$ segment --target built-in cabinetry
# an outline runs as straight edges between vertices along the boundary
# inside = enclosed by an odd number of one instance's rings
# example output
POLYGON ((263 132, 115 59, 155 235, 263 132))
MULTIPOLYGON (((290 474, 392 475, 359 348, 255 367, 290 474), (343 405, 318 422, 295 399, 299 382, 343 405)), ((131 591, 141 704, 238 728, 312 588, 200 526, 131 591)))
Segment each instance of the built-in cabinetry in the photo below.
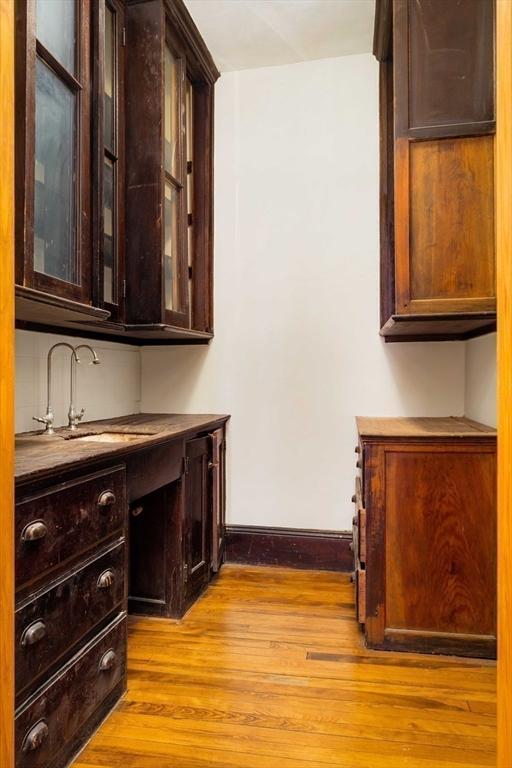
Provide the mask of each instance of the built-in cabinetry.
POLYGON ((377 0, 374 52, 380 62, 381 254, 381 333, 388 341, 468 338, 495 329, 496 310, 494 222, 494 145, 495 121, 494 76, 494 0, 463 3, 451 0, 377 0))
POLYGON ((68 764, 69 759, 122 694, 126 684, 126 506, 125 466, 115 466, 91 473, 61 477, 58 482, 29 485, 18 492, 16 507, 16 764, 17 768, 59 768, 68 764))
POLYGON ((71 0, 62 4, 49 0, 30 0, 16 5, 16 320, 21 327, 72 329, 76 335, 112 337, 127 341, 207 343, 213 334, 213 242, 212 238, 213 88, 219 74, 182 0, 71 0))
POLYGON ((496 654, 496 431, 464 419, 446 418, 386 419, 358 418, 359 434, 354 522, 355 577, 358 619, 363 626, 366 642, 369 648, 455 654, 494 658, 496 654))
POLYGON ((181 617, 207 586, 211 578, 219 568, 223 558, 225 518, 225 432, 223 428, 187 440, 180 451, 174 453, 171 472, 164 475, 158 472, 150 482, 141 484, 136 479, 131 489, 130 540, 130 610, 137 613, 175 617, 181 617))
POLYGON ((127 323, 156 328, 169 326, 185 328, 198 333, 210 333, 212 329, 212 237, 213 89, 218 73, 198 35, 191 35, 190 26, 175 4, 159 0, 129 0, 127 4, 127 95, 126 110, 128 155, 126 199, 127 211, 126 245, 127 269, 127 323))
MULTIPOLYGON (((195 417, 175 417, 137 415, 108 426, 110 430, 135 431, 142 443, 118 450, 115 458, 103 442, 74 443, 65 430, 49 440, 44 435, 19 437, 16 509, 16 768, 64 768, 126 690, 127 611, 152 615, 181 617, 203 591, 221 565, 223 554, 225 482, 225 416, 207 420, 195 417), (153 436, 167 428, 171 434, 153 444, 153 436)), ((91 437, 89 425, 82 425, 76 435, 91 437)), ((99 426, 92 431, 100 433, 106 428, 99 426)))

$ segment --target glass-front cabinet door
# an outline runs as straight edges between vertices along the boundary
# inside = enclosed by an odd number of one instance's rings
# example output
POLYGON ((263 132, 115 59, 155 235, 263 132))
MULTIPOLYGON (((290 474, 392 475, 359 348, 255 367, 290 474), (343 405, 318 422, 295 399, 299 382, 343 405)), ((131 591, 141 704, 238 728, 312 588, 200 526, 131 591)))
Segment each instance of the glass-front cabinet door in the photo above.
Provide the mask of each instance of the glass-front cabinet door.
POLYGON ((124 313, 124 120, 124 55, 125 45, 124 4, 118 0, 105 0, 103 24, 100 24, 100 37, 103 41, 102 48, 102 105, 103 113, 97 134, 102 137, 101 168, 99 174, 101 193, 100 217, 101 221, 101 235, 99 239, 100 263, 99 275, 100 291, 100 301, 111 313, 111 319, 122 320, 124 313))
POLYGON ((164 141, 163 145, 164 187, 163 191, 164 229, 163 256, 164 288, 164 307, 166 320, 170 325, 189 326, 187 237, 186 228, 187 196, 186 128, 185 113, 186 85, 186 67, 184 59, 176 53, 171 41, 167 38, 164 53, 164 141))
POLYGON ((18 39, 22 43, 18 51, 18 78, 22 72, 26 79, 24 89, 18 88, 17 135, 26 135, 17 151, 17 202, 23 201, 23 205, 18 205, 18 230, 17 281, 27 287, 88 304, 91 298, 90 209, 90 69, 89 0, 26 0, 17 4, 18 39))

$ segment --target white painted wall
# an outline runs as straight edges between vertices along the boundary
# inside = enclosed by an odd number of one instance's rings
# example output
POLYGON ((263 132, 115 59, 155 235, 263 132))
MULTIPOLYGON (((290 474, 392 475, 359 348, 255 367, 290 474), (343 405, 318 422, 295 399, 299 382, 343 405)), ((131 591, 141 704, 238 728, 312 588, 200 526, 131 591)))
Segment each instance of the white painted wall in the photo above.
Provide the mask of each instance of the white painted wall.
POLYGON ((465 389, 465 410, 468 417, 491 426, 497 426, 496 401, 496 333, 469 340, 466 344, 465 389))
POLYGON ((142 411, 231 412, 228 515, 229 523, 347 530, 351 525, 356 415, 463 415, 464 409, 465 343, 385 344, 378 334, 378 64, 369 54, 223 74, 216 91, 216 144, 215 167, 216 338, 209 347, 146 348, 142 350, 142 411))
MULTIPOLYGON (((32 420, 32 416, 43 416, 46 410, 46 361, 48 351, 53 344, 63 340, 72 344, 90 343, 96 350, 101 360, 101 365, 88 365, 90 354, 86 349, 78 353, 82 361, 77 369, 77 406, 86 408, 84 419, 91 420, 105 418, 139 412, 141 395, 140 356, 139 348, 114 343, 93 341, 56 335, 23 331, 16 331, 16 433, 43 428, 32 420)), ((67 424, 67 414, 69 405, 70 351, 63 347, 54 352, 52 365, 53 379, 53 404, 57 426, 67 424)))

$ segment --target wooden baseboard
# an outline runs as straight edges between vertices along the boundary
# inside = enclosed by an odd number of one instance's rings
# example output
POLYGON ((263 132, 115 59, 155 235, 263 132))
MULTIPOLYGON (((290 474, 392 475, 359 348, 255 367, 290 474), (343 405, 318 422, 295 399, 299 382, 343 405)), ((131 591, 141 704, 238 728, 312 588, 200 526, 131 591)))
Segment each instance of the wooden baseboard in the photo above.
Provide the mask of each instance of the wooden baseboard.
POLYGON ((310 569, 349 572, 353 570, 353 556, 350 546, 352 539, 352 533, 348 531, 333 531, 247 526, 226 526, 226 539, 225 562, 231 563, 288 567, 300 569, 310 569))

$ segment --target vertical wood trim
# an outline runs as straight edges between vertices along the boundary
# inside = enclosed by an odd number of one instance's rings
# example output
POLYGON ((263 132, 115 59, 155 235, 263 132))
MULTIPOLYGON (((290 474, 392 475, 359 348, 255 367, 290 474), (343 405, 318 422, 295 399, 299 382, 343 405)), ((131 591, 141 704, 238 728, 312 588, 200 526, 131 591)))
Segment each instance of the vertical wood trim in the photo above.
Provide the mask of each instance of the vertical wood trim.
POLYGON ((0 167, 2 171, 0 186, 0 425, 0 531, 0 765, 9 768, 14 765, 14 470, 14 386, 14 158, 14 3, 10 0, 0 0, 0 116, 0 167))
POLYGON ((508 0, 498 0, 497 7, 497 125, 496 148, 496 236, 497 258, 498 356, 498 591, 498 750, 497 765, 503 768, 512 768, 512 482, 510 468, 512 464, 512 220, 512 3, 508 0))
POLYGON ((409 313, 410 293, 410 170, 409 166, 410 160, 410 144, 407 138, 397 138, 395 142, 394 172, 395 176, 394 202, 395 218, 395 291, 396 313, 409 313))

